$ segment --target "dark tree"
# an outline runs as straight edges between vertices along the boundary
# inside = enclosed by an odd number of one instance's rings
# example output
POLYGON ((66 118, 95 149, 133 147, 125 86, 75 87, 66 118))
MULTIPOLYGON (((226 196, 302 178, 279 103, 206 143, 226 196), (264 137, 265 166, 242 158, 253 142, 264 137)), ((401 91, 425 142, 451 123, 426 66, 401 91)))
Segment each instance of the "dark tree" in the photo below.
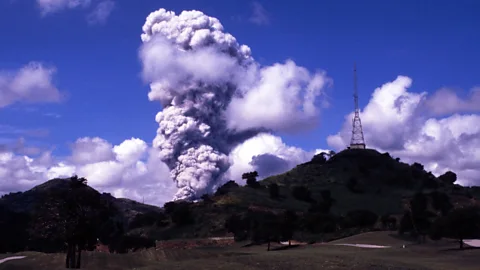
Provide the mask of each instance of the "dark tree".
POLYGON ((166 214, 170 216, 173 223, 178 226, 182 226, 194 223, 194 219, 190 209, 190 203, 182 201, 178 202, 169 202, 164 205, 165 211, 166 214))
POLYGON ((256 212, 250 211, 248 220, 250 224, 250 237, 253 243, 267 243, 267 250, 270 251, 270 244, 272 241, 276 242, 280 241, 282 231, 281 230, 282 220, 277 216, 272 213, 266 212, 256 212))
POLYGON ((205 204, 209 204, 215 202, 212 199, 209 194, 203 194, 201 197, 201 198, 205 204))
POLYGON ((326 163, 327 160, 326 155, 327 157, 327 153, 322 152, 322 153, 315 155, 314 156, 310 162, 314 164, 318 164, 322 165, 326 163))
POLYGON ((67 252, 65 262, 66 268, 80 268, 81 264, 81 250, 92 249, 100 236, 100 229, 105 221, 110 215, 105 215, 108 211, 102 200, 101 194, 88 187, 86 179, 74 176, 67 180, 66 190, 60 188, 52 190, 47 195, 39 204, 34 215, 35 219, 32 229, 42 239, 52 242, 64 241, 67 247, 67 252))
POLYGON ((17 252, 24 251, 28 243, 28 235, 27 230, 30 219, 28 215, 24 213, 20 213, 14 212, 8 209, 0 204, 0 253, 17 252))
POLYGON ((140 228, 150 226, 156 225, 161 227, 166 225, 167 218, 165 214, 163 212, 149 211, 150 212, 140 213, 136 214, 133 219, 132 219, 128 225, 128 229, 131 230, 136 228, 140 228))
POLYGON ((382 215, 380 219, 382 224, 383 229, 394 230, 396 229, 397 225, 397 219, 394 217, 387 214, 386 215, 382 215))
POLYGON ((448 171, 447 172, 437 178, 440 180, 440 181, 448 185, 452 185, 456 182, 457 178, 457 176, 454 172, 448 171))
POLYGON ((242 241, 247 239, 248 238, 249 228, 249 224, 248 220, 238 214, 232 214, 225 222, 225 228, 228 232, 233 233, 235 242, 236 241, 242 241))
POLYGON ((414 169, 420 172, 423 172, 424 170, 424 166, 421 164, 416 162, 411 165, 412 169, 414 169))
POLYGON ((278 184, 274 183, 273 183, 268 186, 269 190, 270 198, 275 199, 279 198, 279 188, 278 184))
POLYGON ((399 229, 399 234, 402 235, 406 232, 410 232, 414 230, 414 225, 412 215, 410 211, 406 210, 400 220, 399 229))
POLYGON ((373 226, 376 222, 378 218, 378 216, 374 213, 368 210, 352 210, 354 211, 349 211, 345 216, 343 220, 343 228, 364 227, 369 227, 373 226))
POLYGON ((463 239, 474 239, 480 237, 480 207, 471 206, 471 207, 458 208, 453 210, 445 217, 440 218, 435 221, 434 226, 435 230, 433 234, 436 239, 443 237, 458 239, 460 249, 463 249, 463 239))
POLYGON ((113 241, 109 244, 109 248, 110 252, 121 253, 119 254, 127 253, 130 251, 134 252, 142 249, 146 249, 157 246, 154 239, 148 238, 143 236, 135 235, 123 235, 118 237, 113 241))
POLYGON ((331 195, 331 191, 326 189, 321 191, 321 196, 323 201, 328 201, 326 202, 334 201, 331 195))
POLYGON ((346 185, 347 189, 353 193, 357 193, 359 194, 364 193, 364 191, 361 187, 360 189, 358 181, 355 177, 352 176, 347 182, 346 185))
POLYGON ((338 228, 339 223, 337 217, 331 214, 327 214, 308 212, 303 215, 301 222, 301 229, 315 234, 320 233, 330 233, 335 232, 338 228))
POLYGON ((435 191, 435 192, 430 193, 432 207, 437 211, 441 211, 439 212, 443 215, 441 216, 446 216, 453 208, 453 206, 448 195, 442 192, 435 191))
POLYGON ((297 225, 297 221, 298 217, 294 211, 290 210, 286 210, 283 216, 283 220, 281 228, 281 236, 282 240, 288 240, 289 244, 289 247, 291 244, 291 240, 296 229, 297 225))
POLYGON ((424 215, 427 210, 428 202, 428 198, 423 193, 419 192, 414 195, 410 202, 410 207, 413 215, 415 216, 419 216, 424 215))
POLYGON ((309 189, 305 186, 294 186, 292 190, 292 195, 295 199, 307 202, 312 202, 311 193, 309 189))
POLYGON ((421 242, 425 242, 427 233, 428 235, 432 223, 431 218, 436 216, 427 210, 428 204, 428 197, 424 194, 420 192, 417 192, 410 201, 410 210, 405 212, 400 223, 400 233, 404 232, 409 231, 414 235, 422 237, 418 240, 421 242))
POLYGON ((322 190, 321 193, 321 198, 322 199, 317 202, 312 202, 312 203, 308 211, 314 213, 319 213, 326 214, 330 213, 330 210, 335 201, 331 196, 331 194, 330 190, 322 190))
POLYGON ((247 186, 254 188, 257 188, 261 185, 257 182, 256 178, 258 177, 258 173, 257 171, 253 171, 253 172, 244 173, 242 176, 242 179, 246 179, 246 182, 247 186))
POLYGON ((216 196, 224 195, 239 187, 239 185, 235 182, 236 181, 230 180, 220 187, 219 187, 215 193, 215 197, 216 196))

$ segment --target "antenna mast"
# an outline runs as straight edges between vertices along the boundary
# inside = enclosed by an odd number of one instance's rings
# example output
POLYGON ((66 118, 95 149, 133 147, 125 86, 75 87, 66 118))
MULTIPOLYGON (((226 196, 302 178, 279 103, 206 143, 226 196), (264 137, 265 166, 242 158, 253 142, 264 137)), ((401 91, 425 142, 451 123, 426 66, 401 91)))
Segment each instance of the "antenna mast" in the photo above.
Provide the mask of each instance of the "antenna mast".
POLYGON ((354 62, 354 102, 355 108, 354 115, 352 123, 352 136, 350 145, 349 149, 365 149, 366 147, 363 132, 362 126, 360 118, 360 112, 358 104, 358 95, 357 82, 356 65, 354 62))

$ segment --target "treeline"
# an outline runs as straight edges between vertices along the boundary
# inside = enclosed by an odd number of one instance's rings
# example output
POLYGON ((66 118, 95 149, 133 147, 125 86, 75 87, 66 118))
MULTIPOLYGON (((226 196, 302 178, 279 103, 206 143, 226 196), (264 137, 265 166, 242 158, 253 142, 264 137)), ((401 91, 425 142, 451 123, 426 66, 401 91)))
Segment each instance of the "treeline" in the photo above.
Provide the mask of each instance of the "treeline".
POLYGON ((417 192, 410 201, 407 209, 404 213, 400 221, 399 233, 402 234, 408 233, 415 237, 418 237, 420 242, 425 242, 427 235, 433 240, 439 240, 445 238, 458 239, 461 250, 464 246, 463 240, 480 238, 480 206, 473 201, 471 205, 455 208, 447 194, 438 191, 434 191, 429 193, 417 192))

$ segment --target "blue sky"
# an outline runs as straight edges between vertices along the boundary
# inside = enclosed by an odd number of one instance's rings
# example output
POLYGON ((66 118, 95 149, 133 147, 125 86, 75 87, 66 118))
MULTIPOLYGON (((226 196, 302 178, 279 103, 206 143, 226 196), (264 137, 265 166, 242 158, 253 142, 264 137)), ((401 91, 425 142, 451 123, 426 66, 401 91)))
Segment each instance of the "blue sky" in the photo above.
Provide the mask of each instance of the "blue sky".
POLYGON ((59 89, 68 92, 68 100, 59 104, 35 105, 16 105, 0 112, 0 122, 23 128, 48 128, 51 136, 42 139, 48 144, 54 144, 64 150, 67 143, 83 136, 99 136, 115 143, 134 136, 151 142, 157 125, 153 118, 160 106, 147 100, 148 86, 141 81, 138 51, 141 42, 139 37, 146 15, 161 7, 179 12, 185 9, 197 9, 220 19, 227 32, 231 33, 242 43, 250 46, 256 59, 265 64, 269 64, 290 58, 311 70, 324 69, 335 83, 328 91, 331 107, 323 112, 321 126, 312 133, 283 136, 287 143, 305 148, 327 148, 325 137, 340 128, 345 114, 351 110, 352 64, 357 61, 360 104, 365 106, 373 89, 399 75, 408 75, 414 79, 413 91, 432 91, 444 86, 454 87, 464 90, 478 84, 480 53, 478 46, 480 42, 480 19, 476 13, 480 7, 479 1, 348 1, 296 1, 294 5, 281 5, 274 1, 260 2, 268 13, 269 23, 264 25, 251 23, 252 5, 244 1, 144 1, 118 1, 107 22, 102 25, 90 25, 85 22, 85 10, 79 9, 42 17, 33 1, 1 1, 0 6, 0 32, 5 39, 0 45, 0 69, 17 68, 32 60, 45 62, 57 66, 56 80, 59 89), (59 119, 13 109, 33 106, 43 113, 55 113, 61 115, 59 119))
MULTIPOLYGON (((480 53, 478 49, 480 42, 480 2, 472 0, 450 1, 386 1, 374 0, 360 1, 346 0, 328 1, 300 0, 292 2, 266 1, 181 0, 171 1, 146 0, 138 1, 116 0, 92 0, 88 6, 62 9, 46 14, 42 13, 38 3, 45 0, 6 0, 0 2, 0 69, 3 73, 17 70, 34 60, 56 69, 52 83, 67 96, 61 103, 32 103, 18 102, 0 109, 0 142, 25 136, 27 144, 52 150, 56 157, 68 157, 71 145, 80 137, 100 137, 116 146, 132 136, 151 144, 158 126, 154 117, 162 108, 160 103, 148 101, 149 86, 141 79, 142 65, 139 58, 142 28, 148 14, 160 8, 174 11, 178 14, 183 10, 199 10, 220 20, 226 31, 237 37, 238 42, 249 46, 256 61, 266 66, 289 59, 311 71, 324 70, 333 81, 333 85, 324 91, 330 106, 321 110, 321 124, 308 132, 280 134, 285 144, 309 151, 316 149, 329 149, 344 145, 349 122, 344 119, 353 109, 353 62, 357 63, 360 107, 364 109, 367 126, 367 143, 383 150, 399 150, 392 146, 399 141, 404 151, 395 152, 407 160, 418 159, 427 163, 436 172, 457 167, 469 181, 480 174, 448 161, 438 159, 439 145, 453 145, 467 158, 480 161, 480 153, 467 153, 457 136, 477 134, 467 127, 457 128, 462 121, 453 117, 457 112, 462 116, 480 111, 480 99, 471 98, 468 91, 480 85, 480 53), (406 116, 398 108, 398 115, 388 118, 386 109, 382 111, 374 110, 388 103, 388 97, 379 94, 377 98, 371 98, 373 91, 380 86, 394 102, 400 99, 415 100, 415 109, 419 106, 422 92, 427 92, 429 108, 449 101, 448 115, 406 116), (405 131, 389 136, 384 134, 413 124, 419 118, 423 135, 435 138, 432 154, 426 157, 413 152, 412 140, 405 131), (112 2, 115 6, 101 20, 91 21, 89 15, 98 3, 112 2), (440 127, 437 136, 430 133, 432 121, 440 127), (446 133, 453 134, 450 143, 441 143, 446 133), (335 134, 341 137, 327 144, 327 137, 335 134), (435 95, 440 88, 448 89, 447 95, 435 95), (381 87, 388 82, 394 82, 391 86, 381 87), (399 75, 409 77, 396 80, 399 75), (400 128, 392 126, 398 121, 400 128), (414 82, 409 89, 409 79, 414 82)), ((473 114, 470 126, 477 126, 477 114, 473 114)))

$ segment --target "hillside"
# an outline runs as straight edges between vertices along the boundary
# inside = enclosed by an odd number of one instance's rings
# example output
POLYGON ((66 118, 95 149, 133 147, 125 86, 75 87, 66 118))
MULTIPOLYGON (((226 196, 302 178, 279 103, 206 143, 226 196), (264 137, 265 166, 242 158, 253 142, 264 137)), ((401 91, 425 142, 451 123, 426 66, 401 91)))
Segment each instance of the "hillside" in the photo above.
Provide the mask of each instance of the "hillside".
MULTIPOLYGON (((239 186, 233 182, 228 182, 214 194, 206 196, 199 202, 175 202, 167 203, 164 209, 126 199, 118 199, 106 193, 101 194, 87 185, 84 192, 100 196, 104 205, 108 205, 111 215, 109 222, 114 221, 114 226, 120 227, 121 233, 116 235, 144 236, 156 240, 226 236, 231 228, 226 228, 226 221, 232 218, 240 218, 237 223, 242 223, 249 215, 261 213, 281 214, 290 209, 299 216, 299 231, 292 236, 304 241, 333 239, 372 229, 374 224, 357 225, 356 220, 365 216, 374 218, 373 223, 382 215, 390 215, 396 217, 398 221, 413 195, 420 191, 428 195, 435 191, 448 196, 454 207, 472 204, 480 197, 480 189, 463 187, 454 184, 454 174, 450 173, 438 178, 423 170, 423 166, 417 163, 410 165, 393 158, 387 153, 382 154, 374 150, 346 150, 336 154, 326 161, 319 154, 309 162, 299 165, 287 173, 269 177, 250 186, 239 186), (269 187, 273 184, 278 185, 278 196, 272 196, 269 187)), ((55 191, 56 200, 60 203, 68 197, 68 179, 53 179, 28 191, 13 193, 3 196, 0 200, 0 215, 6 225, 7 221, 24 222, 16 228, 29 228, 37 221, 31 217, 35 217, 36 209, 55 191)), ((29 229, 30 234, 37 233, 29 229)), ((26 238, 35 238, 29 234, 26 238)), ((432 212, 437 211, 430 206, 432 212)))

